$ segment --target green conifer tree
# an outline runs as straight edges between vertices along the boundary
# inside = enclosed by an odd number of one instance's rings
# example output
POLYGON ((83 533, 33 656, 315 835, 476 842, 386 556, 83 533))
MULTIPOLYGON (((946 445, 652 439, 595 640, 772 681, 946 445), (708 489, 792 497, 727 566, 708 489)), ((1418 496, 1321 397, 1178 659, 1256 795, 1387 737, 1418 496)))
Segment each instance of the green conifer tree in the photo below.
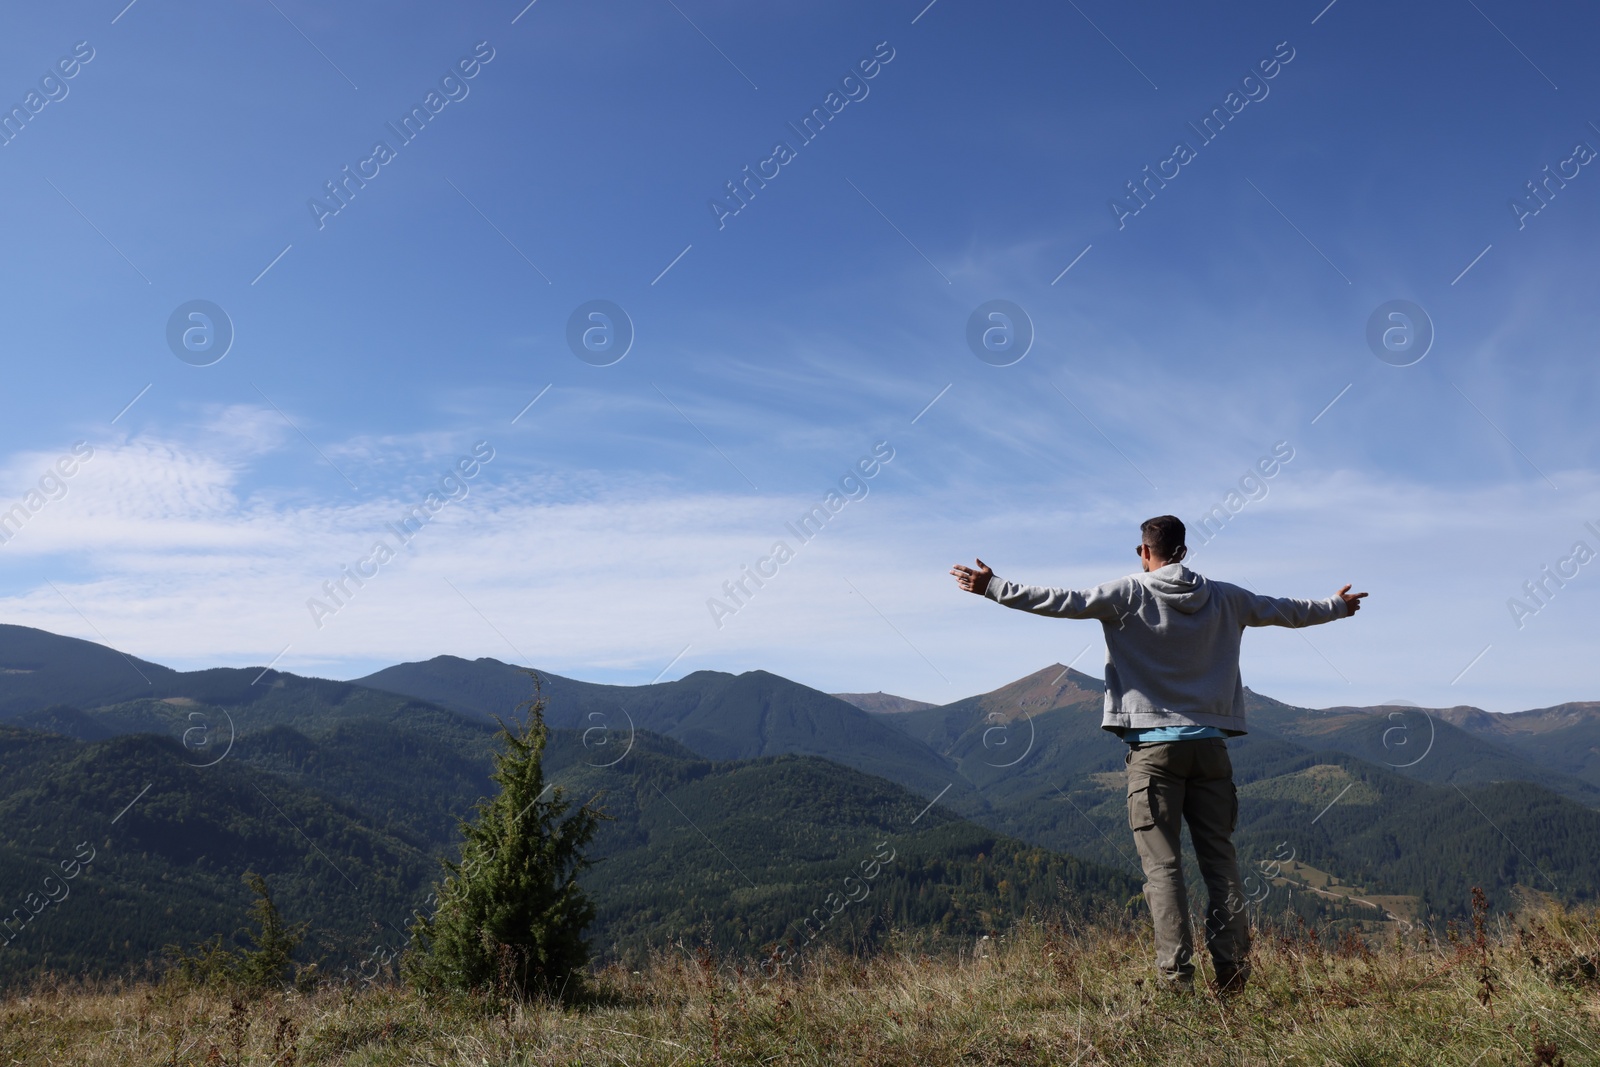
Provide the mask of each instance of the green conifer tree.
POLYGON ((293 953, 302 942, 309 927, 309 921, 291 927, 284 923, 276 908, 265 879, 254 871, 248 871, 243 877, 257 897, 250 912, 257 929, 246 934, 253 946, 240 953, 237 977, 246 988, 254 990, 270 990, 280 988, 294 967, 293 953))
POLYGON ((517 709, 529 712, 514 730, 500 719, 492 778, 500 792, 478 804, 475 821, 462 821, 463 844, 460 863, 445 862, 447 877, 436 889, 433 914, 417 913, 412 926, 412 943, 404 961, 407 978, 424 988, 485 992, 517 997, 572 996, 583 990, 583 970, 590 953, 582 931, 593 920, 596 910, 577 884, 577 874, 592 863, 583 854, 605 814, 587 804, 573 811, 563 789, 546 785, 541 761, 548 735, 538 677, 531 669, 535 695, 517 709))
POLYGON ((234 936, 248 940, 249 946, 236 951, 223 948, 224 938, 220 935, 196 944, 188 952, 176 945, 166 946, 175 976, 192 985, 251 992, 264 992, 281 988, 292 978, 298 983, 314 972, 314 967, 302 969, 293 961, 293 954, 305 938, 310 922, 289 925, 284 922, 276 907, 265 879, 255 871, 247 871, 242 878, 256 896, 249 913, 255 924, 255 930, 241 930, 234 936))

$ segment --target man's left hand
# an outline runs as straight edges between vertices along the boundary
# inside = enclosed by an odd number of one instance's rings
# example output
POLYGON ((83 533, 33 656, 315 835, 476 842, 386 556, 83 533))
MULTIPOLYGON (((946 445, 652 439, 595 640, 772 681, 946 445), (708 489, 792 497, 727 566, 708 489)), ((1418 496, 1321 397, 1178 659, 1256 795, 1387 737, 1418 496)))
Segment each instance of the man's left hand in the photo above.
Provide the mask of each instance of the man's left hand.
POLYGON ((949 573, 957 577, 959 586, 964 590, 980 595, 984 595, 993 576, 993 571, 980 559, 976 559, 977 569, 970 568, 959 564, 955 565, 949 573))

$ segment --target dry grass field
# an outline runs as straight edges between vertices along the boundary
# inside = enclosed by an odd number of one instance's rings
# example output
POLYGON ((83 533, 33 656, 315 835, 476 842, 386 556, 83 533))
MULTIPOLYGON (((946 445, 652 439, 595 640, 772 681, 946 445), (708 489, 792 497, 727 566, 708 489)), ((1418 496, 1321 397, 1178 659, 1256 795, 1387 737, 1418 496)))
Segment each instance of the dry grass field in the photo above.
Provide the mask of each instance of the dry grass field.
POLYGON ((1185 996, 1153 989, 1146 929, 1117 917, 1029 923, 945 958, 900 949, 863 960, 823 947, 776 977, 690 948, 659 953, 643 970, 601 969, 581 1002, 524 1004, 491 997, 430 1000, 397 985, 244 995, 147 982, 97 987, 47 980, 0 1002, 0 1065, 458 1065, 700 1065, 1187 1064, 1487 1067, 1600 1063, 1600 913, 1543 908, 1535 914, 1488 919, 1429 938, 1416 933, 1373 944, 1298 930, 1258 939, 1255 977, 1245 994, 1224 1002, 1208 991, 1185 996))

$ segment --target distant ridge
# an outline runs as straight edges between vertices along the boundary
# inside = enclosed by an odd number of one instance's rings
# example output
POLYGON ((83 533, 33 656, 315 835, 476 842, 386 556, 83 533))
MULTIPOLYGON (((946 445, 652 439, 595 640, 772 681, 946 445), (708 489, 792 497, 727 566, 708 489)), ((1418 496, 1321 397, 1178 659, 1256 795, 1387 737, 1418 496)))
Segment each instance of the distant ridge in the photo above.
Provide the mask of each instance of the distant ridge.
POLYGON ((56 704, 89 707, 162 694, 178 673, 166 667, 132 657, 103 645, 26 626, 0 624, 0 720, 56 704))
MULTIPOLYGON (((768 672, 697 671, 673 682, 636 686, 594 684, 541 671, 551 726, 582 730, 638 728, 672 737, 707 759, 745 759, 789 753, 821 756, 932 795, 945 788, 958 764, 982 780, 1009 763, 995 749, 1011 724, 1031 730, 1034 718, 1069 710, 1078 742, 1103 742, 1098 725, 1104 682, 1056 663, 987 692, 937 706, 884 692, 825 694, 768 672)), ((0 624, 0 722, 88 740, 147 730, 179 736, 198 718, 184 700, 210 707, 253 708, 286 723, 350 701, 375 707, 373 689, 448 708, 488 726, 528 697, 531 681, 522 668, 486 657, 471 661, 449 656, 392 666, 348 683, 313 679, 256 667, 177 671, 97 643, 24 626, 0 624)), ((1519 712, 1491 713, 1469 706, 1427 709, 1389 705, 1308 709, 1288 705, 1246 689, 1252 736, 1270 735, 1317 752, 1340 751, 1425 781, 1460 783, 1517 780, 1533 782, 1600 809, 1600 701, 1577 701, 1519 712)), ((960 795, 975 784, 959 778, 945 802, 962 810, 960 795)), ((1075 753, 1051 752, 1051 757, 1081 771, 1075 753)), ((1013 743, 1026 748, 1024 730, 1013 743)))
MULTIPOLYGON (((736 675, 703 669, 673 681, 637 686, 604 685, 539 671, 546 706, 546 721, 553 727, 575 729, 647 730, 673 738, 707 759, 726 760, 793 754, 819 756, 866 773, 885 777, 930 797, 952 785, 947 804, 972 786, 956 777, 949 762, 897 728, 891 719, 868 713, 850 703, 766 671, 755 670, 736 675)), ((441 655, 427 661, 397 664, 352 683, 433 702, 485 721, 506 714, 530 694, 530 679, 522 669, 487 657, 472 661, 441 655)))
POLYGON ((923 710, 937 705, 879 691, 872 693, 835 693, 831 695, 871 714, 895 714, 923 710))

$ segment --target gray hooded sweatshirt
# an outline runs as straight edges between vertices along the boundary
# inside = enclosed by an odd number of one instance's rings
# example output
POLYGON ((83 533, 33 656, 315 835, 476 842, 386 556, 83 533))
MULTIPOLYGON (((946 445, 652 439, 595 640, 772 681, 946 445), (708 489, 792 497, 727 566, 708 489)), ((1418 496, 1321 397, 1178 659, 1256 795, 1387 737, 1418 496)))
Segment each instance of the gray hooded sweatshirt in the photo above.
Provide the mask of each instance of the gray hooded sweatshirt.
POLYGON ((1130 575, 1085 591, 1026 586, 996 577, 990 580, 985 596, 1008 607, 1054 617, 1101 620, 1107 647, 1103 728, 1120 734, 1124 729, 1189 725, 1212 726, 1231 736, 1246 733, 1244 691, 1239 668, 1240 643, 1244 627, 1271 625, 1300 627, 1325 623, 1349 614, 1339 596, 1316 600, 1265 597, 1225 582, 1209 580, 1176 562, 1152 571, 1130 575))

